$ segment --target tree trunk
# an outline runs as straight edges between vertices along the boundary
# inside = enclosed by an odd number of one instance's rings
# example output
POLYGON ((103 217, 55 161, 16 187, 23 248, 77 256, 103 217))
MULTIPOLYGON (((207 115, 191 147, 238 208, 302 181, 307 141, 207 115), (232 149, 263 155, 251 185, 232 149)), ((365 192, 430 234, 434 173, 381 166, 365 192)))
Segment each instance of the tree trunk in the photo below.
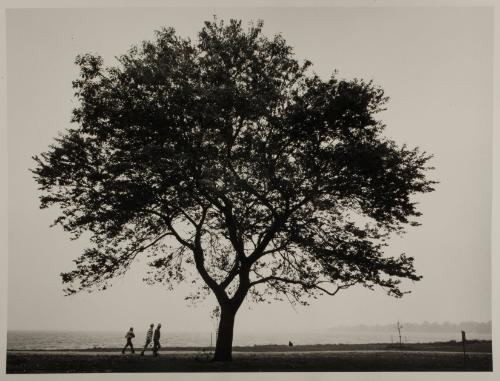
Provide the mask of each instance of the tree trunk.
POLYGON ((228 307, 226 306, 222 307, 221 305, 221 313, 218 332, 215 351, 214 357, 214 361, 232 361, 232 351, 233 333, 235 317, 237 310, 236 308, 228 307))

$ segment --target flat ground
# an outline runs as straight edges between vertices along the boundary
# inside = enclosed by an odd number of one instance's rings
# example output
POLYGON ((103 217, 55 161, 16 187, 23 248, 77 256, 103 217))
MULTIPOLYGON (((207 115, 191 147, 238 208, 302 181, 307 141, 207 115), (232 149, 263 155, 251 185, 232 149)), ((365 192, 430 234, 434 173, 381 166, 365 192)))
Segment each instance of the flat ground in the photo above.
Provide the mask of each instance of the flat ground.
POLYGON ((200 348, 177 348, 171 347, 163 348, 159 357, 154 358, 149 351, 145 356, 129 353, 122 355, 118 349, 67 350, 61 351, 7 351, 7 373, 76 373, 99 372, 254 372, 259 371, 270 372, 357 371, 492 371, 491 342, 484 342, 467 343, 467 354, 465 365, 461 343, 453 343, 411 344, 401 347, 389 344, 346 345, 320 345, 287 347, 278 345, 247 347, 234 347, 233 352, 233 361, 229 363, 219 363, 210 361, 211 353, 207 350, 200 348))

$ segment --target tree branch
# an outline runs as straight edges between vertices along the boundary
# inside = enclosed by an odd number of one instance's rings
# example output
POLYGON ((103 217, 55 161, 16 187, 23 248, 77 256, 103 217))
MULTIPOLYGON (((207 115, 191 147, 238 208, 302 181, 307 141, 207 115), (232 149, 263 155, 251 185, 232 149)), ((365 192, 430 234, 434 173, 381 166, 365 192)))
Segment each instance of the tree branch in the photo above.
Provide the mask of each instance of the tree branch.
POLYGON ((196 227, 195 240, 192 250, 196 268, 202 278, 208 286, 214 293, 219 301, 227 302, 228 298, 224 290, 210 275, 205 267, 205 260, 204 253, 201 242, 202 233, 202 226, 206 217, 209 207, 205 207, 203 210, 202 215, 198 224, 196 227))
POLYGON ((147 212, 157 216, 163 219, 166 225, 170 231, 172 235, 176 238, 178 242, 192 250, 194 250, 194 245, 190 242, 181 237, 180 235, 173 226, 172 223, 171 219, 169 218, 165 215, 157 212, 153 210, 148 209, 147 212))
POLYGON ((276 210, 271 203, 267 200, 265 196, 262 195, 256 190, 245 180, 240 176, 234 168, 230 160, 228 160, 228 167, 233 175, 237 178, 238 182, 251 194, 255 197, 265 206, 270 210, 273 216, 277 216, 277 212, 276 210))
POLYGON ((265 250, 262 253, 262 255, 264 255, 274 253, 281 251, 287 248, 290 243, 291 240, 289 239, 287 240, 279 246, 276 247, 276 245, 273 249, 265 250))
POLYGON ((265 249, 269 243, 274 237, 286 220, 286 216, 280 216, 277 216, 269 228, 263 236, 262 240, 258 244, 257 248, 254 251, 248 258, 248 263, 252 264, 264 255, 265 249))
POLYGON ((166 222, 167 226, 176 239, 183 245, 187 247, 192 250, 196 249, 195 248, 195 246, 190 242, 182 238, 180 235, 173 226, 171 222, 167 218, 166 222))
POLYGON ((238 223, 235 218, 232 212, 232 208, 233 204, 226 195, 216 189, 211 190, 216 193, 218 197, 222 199, 223 203, 218 202, 217 200, 210 196, 207 192, 203 192, 203 194, 207 200, 217 207, 224 216, 226 224, 227 229, 229 234, 229 240, 233 246, 235 250, 240 261, 245 261, 246 257, 244 251, 244 243, 238 228, 238 223))
POLYGON ((335 291, 330 291, 319 285, 322 283, 329 283, 327 282, 307 283, 303 281, 295 279, 290 279, 277 276, 268 276, 255 281, 250 283, 250 287, 271 281, 276 281, 291 284, 296 284, 302 286, 306 289, 317 289, 329 295, 333 296, 337 294, 340 290, 345 289, 355 284, 356 282, 349 283, 347 284, 337 285, 335 291))
POLYGON ((224 288, 225 290, 234 279, 239 272, 240 267, 240 263, 238 259, 236 259, 233 265, 233 266, 224 280, 220 283, 220 287, 224 288))

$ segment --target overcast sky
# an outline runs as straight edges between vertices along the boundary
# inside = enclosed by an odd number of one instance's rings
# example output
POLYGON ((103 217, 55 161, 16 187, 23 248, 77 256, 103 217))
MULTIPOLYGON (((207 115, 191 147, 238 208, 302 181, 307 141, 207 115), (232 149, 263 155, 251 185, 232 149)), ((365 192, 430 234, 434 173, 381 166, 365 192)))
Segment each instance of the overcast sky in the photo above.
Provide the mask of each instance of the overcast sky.
POLYGON ((38 193, 28 168, 33 167, 31 156, 44 151, 56 135, 70 126, 71 109, 75 106, 71 81, 79 75, 73 60, 78 53, 93 52, 103 56, 105 64, 115 64, 114 58, 136 43, 153 37, 153 30, 172 25, 180 35, 195 38, 204 21, 217 14, 219 18, 240 18, 246 21, 264 19, 264 34, 282 33, 299 60, 310 59, 316 72, 325 78, 336 68, 340 77, 373 79, 391 97, 387 110, 379 116, 387 125, 386 134, 398 142, 420 147, 435 156, 431 163, 437 168, 429 175, 440 182, 435 192, 419 197, 422 226, 410 229, 404 237, 393 240, 386 254, 396 255, 403 251, 415 258, 415 266, 423 281, 404 284, 413 293, 401 299, 390 298, 380 289, 370 291, 358 286, 335 296, 311 301, 311 306, 292 308, 288 303, 244 304, 237 315, 236 331, 301 330, 347 324, 386 324, 401 321, 485 321, 491 318, 490 233, 493 21, 491 8, 274 8, 222 9, 202 8, 66 10, 11 10, 7 12, 9 193, 8 329, 119 329, 161 321, 169 331, 210 330, 209 314, 215 303, 212 298, 194 307, 184 300, 190 289, 183 285, 172 292, 140 282, 146 267, 138 262, 127 276, 116 280, 113 287, 104 292, 64 297, 59 272, 72 270, 72 262, 88 244, 85 240, 72 241, 60 228, 48 228, 58 213, 54 210, 39 210, 38 193))

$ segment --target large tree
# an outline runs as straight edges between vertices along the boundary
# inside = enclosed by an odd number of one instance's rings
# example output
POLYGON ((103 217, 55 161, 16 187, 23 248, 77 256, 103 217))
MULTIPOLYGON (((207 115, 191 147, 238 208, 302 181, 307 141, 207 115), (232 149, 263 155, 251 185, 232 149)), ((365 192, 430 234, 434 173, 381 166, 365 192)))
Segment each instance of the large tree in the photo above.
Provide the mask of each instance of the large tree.
POLYGON ((231 360, 234 318, 247 295, 258 301, 273 297, 307 304, 307 297, 323 294, 333 295, 349 286, 382 287, 392 296, 402 297, 401 279, 419 280, 411 257, 383 255, 390 234, 402 232, 419 214, 411 195, 431 191, 433 183, 425 177, 429 155, 400 145, 382 135, 385 126, 374 117, 388 101, 381 88, 363 80, 339 80, 334 74, 327 81, 312 72, 310 61, 299 63, 282 36, 264 37, 261 21, 244 29, 239 20, 206 22, 195 41, 179 37, 171 27, 157 32, 155 41, 145 42, 117 58, 117 65, 105 68, 99 55, 79 55, 80 76, 73 83, 79 105, 73 111, 73 126, 60 135, 48 151, 36 157, 35 178, 41 190, 41 207, 58 206, 61 214, 55 221, 76 238, 87 231, 92 244, 76 261, 76 269, 61 276, 67 293, 106 288, 111 279, 125 272, 139 255, 147 254, 151 268, 149 281, 171 285, 184 280, 192 267, 197 270, 201 296, 212 291, 221 307, 215 360, 231 360))

